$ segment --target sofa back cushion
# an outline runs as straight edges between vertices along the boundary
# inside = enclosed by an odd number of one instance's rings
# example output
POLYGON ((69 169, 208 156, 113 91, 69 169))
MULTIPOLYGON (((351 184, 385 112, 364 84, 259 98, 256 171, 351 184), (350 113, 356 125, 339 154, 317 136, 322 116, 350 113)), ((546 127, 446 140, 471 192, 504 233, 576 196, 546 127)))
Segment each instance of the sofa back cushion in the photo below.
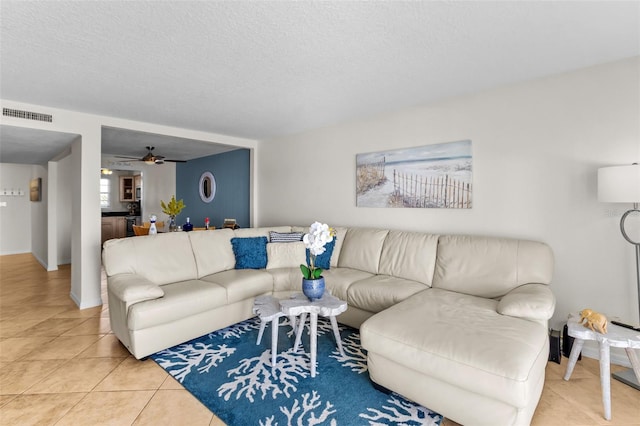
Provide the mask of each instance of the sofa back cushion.
POLYGON ((158 285, 184 281, 197 278, 198 272, 188 233, 184 232, 172 232, 146 236, 142 236, 110 240, 105 242, 103 254, 103 262, 107 276, 125 273, 137 274, 158 285))
POLYGON ((196 263, 199 278, 227 270, 234 269, 235 263, 235 258, 230 241, 235 235, 233 230, 227 228, 213 231, 206 231, 188 232, 192 247, 196 263))
POLYGON ((291 232, 291 226, 277 226, 273 227, 246 228, 239 228, 233 231, 236 237, 242 238, 255 237, 266 237, 269 242, 270 232, 271 231, 282 233, 287 233, 291 232))
POLYGON ((338 266, 350 268, 376 274, 378 273, 380 257, 385 239, 389 231, 387 230, 359 228, 349 228, 340 249, 338 266))
POLYGON ((546 244, 538 242, 503 238, 447 235, 439 238, 438 249, 433 287, 471 295, 490 298, 501 297, 511 290, 523 284, 532 283, 550 284, 554 267, 553 254, 546 244))
POLYGON ((438 241, 438 236, 431 234, 394 231, 389 231, 384 242, 380 258, 379 273, 382 274, 416 281, 431 287, 433 278, 435 266, 438 241))
POLYGON ((334 247, 330 263, 330 267, 338 267, 339 263, 339 258, 343 244, 345 240, 346 235, 348 228, 344 227, 334 227, 336 234, 334 247))

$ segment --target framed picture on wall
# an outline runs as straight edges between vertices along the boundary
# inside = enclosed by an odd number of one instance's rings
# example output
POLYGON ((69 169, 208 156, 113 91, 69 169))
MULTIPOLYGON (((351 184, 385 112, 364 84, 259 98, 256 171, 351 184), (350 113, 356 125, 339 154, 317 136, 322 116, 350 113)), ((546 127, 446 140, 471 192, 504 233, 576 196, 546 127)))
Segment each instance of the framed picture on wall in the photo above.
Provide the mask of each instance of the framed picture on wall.
POLYGON ((30 187, 30 201, 37 202, 41 201, 41 185, 42 179, 40 178, 35 178, 30 181, 29 189, 30 187))
POLYGON ((456 209, 472 209, 472 144, 470 139, 461 141, 442 143, 409 148, 369 153, 356 154, 356 206, 361 207, 441 208, 456 209))

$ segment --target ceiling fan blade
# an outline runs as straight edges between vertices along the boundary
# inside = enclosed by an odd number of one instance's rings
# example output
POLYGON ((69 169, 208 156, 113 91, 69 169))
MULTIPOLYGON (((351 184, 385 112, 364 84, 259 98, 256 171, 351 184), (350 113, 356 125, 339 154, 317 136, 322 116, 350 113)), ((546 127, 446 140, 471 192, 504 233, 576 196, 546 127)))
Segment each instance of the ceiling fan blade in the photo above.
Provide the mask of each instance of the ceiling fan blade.
POLYGON ((160 165, 166 162, 183 163, 187 161, 183 160, 171 160, 165 159, 165 157, 161 155, 154 155, 152 151, 153 151, 154 147, 152 146, 148 146, 145 148, 149 151, 141 158, 132 157, 124 156, 114 156, 120 158, 127 159, 144 162, 149 164, 150 163, 154 163, 160 165))

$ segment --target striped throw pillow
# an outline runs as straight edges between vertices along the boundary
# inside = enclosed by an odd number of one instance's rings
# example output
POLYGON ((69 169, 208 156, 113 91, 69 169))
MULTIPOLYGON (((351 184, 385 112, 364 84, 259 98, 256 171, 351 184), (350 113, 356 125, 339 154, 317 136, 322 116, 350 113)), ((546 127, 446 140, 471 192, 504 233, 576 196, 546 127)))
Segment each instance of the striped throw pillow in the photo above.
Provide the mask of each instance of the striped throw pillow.
POLYGON ((279 243, 298 242, 302 240, 304 233, 300 232, 283 233, 272 231, 270 231, 270 243, 279 243))

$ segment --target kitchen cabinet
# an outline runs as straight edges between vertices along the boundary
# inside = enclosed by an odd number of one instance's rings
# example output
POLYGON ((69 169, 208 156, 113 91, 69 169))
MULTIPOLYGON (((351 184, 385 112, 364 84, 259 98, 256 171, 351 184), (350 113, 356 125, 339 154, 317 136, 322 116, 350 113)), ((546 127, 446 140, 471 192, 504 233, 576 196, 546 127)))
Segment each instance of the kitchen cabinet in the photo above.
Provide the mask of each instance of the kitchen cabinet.
POLYGON ((130 202, 135 201, 135 192, 134 188, 135 180, 134 176, 120 176, 120 202, 130 202))
POLYGON ((134 183, 135 191, 134 198, 135 196, 135 201, 141 201, 142 189, 142 176, 140 175, 135 175, 134 178, 134 183))
POLYGON ((101 244, 110 239, 117 238, 122 238, 126 237, 126 218, 123 216, 118 216, 114 217, 102 217, 101 230, 101 244))

